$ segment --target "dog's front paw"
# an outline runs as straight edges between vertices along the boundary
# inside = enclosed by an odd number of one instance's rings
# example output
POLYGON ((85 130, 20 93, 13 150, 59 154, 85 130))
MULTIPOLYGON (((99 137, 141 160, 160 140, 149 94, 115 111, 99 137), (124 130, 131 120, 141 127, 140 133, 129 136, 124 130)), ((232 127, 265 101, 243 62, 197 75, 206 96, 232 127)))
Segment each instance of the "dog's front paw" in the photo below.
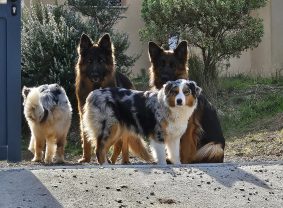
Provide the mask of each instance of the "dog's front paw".
POLYGON ((90 158, 85 158, 83 157, 77 161, 80 163, 89 163, 90 162, 90 158))
POLYGON ((166 160, 167 164, 181 165, 179 164, 181 164, 180 160, 175 160, 167 158, 166 160))
POLYGON ((56 162, 57 164, 61 164, 65 163, 65 160, 62 158, 56 158, 56 162))
POLYGON ((52 159, 50 158, 45 158, 44 161, 45 164, 51 164, 52 163, 52 159))
POLYGON ((170 159, 166 158, 166 163, 169 164, 173 164, 170 159))
POLYGON ((166 166, 167 164, 166 160, 160 160, 162 161, 157 161, 157 165, 159 165, 166 166))
POLYGON ((40 157, 35 157, 30 161, 35 162, 41 162, 42 161, 40 157))
POLYGON ((129 161, 122 161, 122 165, 131 165, 131 162, 129 161))

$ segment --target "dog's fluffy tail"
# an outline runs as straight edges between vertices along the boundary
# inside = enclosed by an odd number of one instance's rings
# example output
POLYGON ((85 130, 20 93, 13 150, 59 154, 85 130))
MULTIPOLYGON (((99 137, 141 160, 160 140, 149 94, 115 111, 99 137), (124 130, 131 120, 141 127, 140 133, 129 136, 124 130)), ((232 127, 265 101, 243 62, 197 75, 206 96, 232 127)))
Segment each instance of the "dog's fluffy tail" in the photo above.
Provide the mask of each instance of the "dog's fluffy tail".
POLYGON ((128 144, 129 146, 131 151, 134 155, 139 157, 147 162, 152 162, 153 160, 152 156, 151 155, 147 149, 146 146, 145 142, 140 138, 137 136, 133 136, 128 140, 128 144))
POLYGON ((223 145, 219 143, 210 142, 202 147, 198 150, 194 160, 195 163, 222 163, 224 159, 224 152, 223 145))
POLYGON ((35 88, 34 88, 30 91, 29 96, 29 100, 28 98, 25 102, 24 113, 27 119, 30 120, 37 122, 40 122, 44 116, 44 109, 40 101, 40 96, 38 90, 35 88))

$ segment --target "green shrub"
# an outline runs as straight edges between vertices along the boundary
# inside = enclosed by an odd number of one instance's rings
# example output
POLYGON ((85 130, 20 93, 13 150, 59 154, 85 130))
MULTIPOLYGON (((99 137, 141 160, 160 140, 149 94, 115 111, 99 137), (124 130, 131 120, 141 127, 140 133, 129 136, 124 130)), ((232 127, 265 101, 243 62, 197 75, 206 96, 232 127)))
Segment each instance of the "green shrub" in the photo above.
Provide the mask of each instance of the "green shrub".
POLYGON ((161 45, 167 45, 169 38, 173 37, 178 40, 184 39, 188 41, 189 45, 198 48, 200 51, 203 64, 203 70, 202 75, 206 85, 213 87, 213 82, 217 79, 219 71, 218 65, 224 62, 229 63, 230 58, 240 56, 242 52, 250 48, 256 48, 261 41, 264 33, 263 20, 257 16, 251 16, 252 11, 256 10, 265 6, 268 1, 264 0, 202 0, 143 0, 142 9, 142 15, 145 25, 140 31, 140 35, 141 39, 146 41, 151 40, 156 41, 161 45))
POLYGON ((23 85, 32 86, 48 83, 57 83, 63 86, 66 90, 74 109, 76 109, 76 102, 74 90, 75 76, 75 66, 77 59, 77 47, 80 37, 83 32, 89 35, 95 42, 104 32, 109 32, 113 41, 115 47, 116 63, 117 61, 116 69, 128 75, 131 73, 131 68, 138 56, 127 56, 125 52, 129 46, 128 37, 126 34, 117 32, 110 28, 102 31, 97 27, 93 18, 86 18, 83 14, 78 12, 70 6, 56 4, 52 6, 45 5, 40 1, 32 1, 30 8, 23 9, 22 24, 22 79, 23 85))
POLYGON ((206 79, 204 75, 205 73, 204 69, 204 65, 201 59, 197 56, 193 54, 191 54, 188 62, 189 68, 189 79, 196 81, 199 86, 202 87, 203 91, 204 94, 210 98, 208 99, 213 99, 213 97, 215 97, 218 81, 217 75, 214 79, 206 79))
POLYGON ((149 89, 149 77, 148 70, 147 70, 143 68, 144 69, 141 69, 140 73, 134 78, 132 80, 137 90, 141 90, 145 91, 149 89))

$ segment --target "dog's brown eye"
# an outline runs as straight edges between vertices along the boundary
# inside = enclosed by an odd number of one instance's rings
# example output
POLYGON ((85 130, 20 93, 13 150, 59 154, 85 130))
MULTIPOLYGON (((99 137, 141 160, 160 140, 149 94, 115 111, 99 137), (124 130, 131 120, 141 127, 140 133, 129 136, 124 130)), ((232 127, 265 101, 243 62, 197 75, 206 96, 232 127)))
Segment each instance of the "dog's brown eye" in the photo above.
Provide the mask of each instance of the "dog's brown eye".
POLYGON ((175 90, 174 90, 172 91, 171 92, 172 95, 177 95, 179 92, 175 90))
POLYGON ((189 95, 190 94, 190 90, 188 89, 184 89, 186 90, 183 90, 184 95, 189 95))

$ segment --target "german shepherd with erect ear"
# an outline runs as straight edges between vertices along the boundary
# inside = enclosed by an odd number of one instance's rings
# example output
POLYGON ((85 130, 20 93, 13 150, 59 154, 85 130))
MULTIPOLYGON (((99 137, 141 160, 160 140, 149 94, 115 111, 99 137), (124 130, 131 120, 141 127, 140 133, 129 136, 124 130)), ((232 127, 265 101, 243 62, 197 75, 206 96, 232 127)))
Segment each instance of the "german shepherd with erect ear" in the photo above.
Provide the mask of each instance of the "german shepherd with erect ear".
MULTIPOLYGON (((87 97, 90 92, 96 89, 108 87, 123 87, 129 89, 134 87, 127 77, 121 73, 115 70, 115 64, 114 49, 109 34, 103 35, 96 45, 86 34, 82 34, 77 50, 79 56, 76 68, 76 95, 78 103, 78 108, 80 119, 81 138, 83 150, 83 155, 79 162, 90 162, 92 149, 91 144, 87 139, 84 130, 83 123, 82 125, 83 107, 87 97)), ((123 145, 122 140, 117 141, 114 147, 114 152, 111 159, 111 163, 115 163, 122 148, 122 163, 129 163, 128 148, 127 139, 123 138, 124 143, 123 145)), ((144 160, 149 161, 151 157, 150 156, 141 140, 137 138, 131 138, 129 144, 131 150, 137 155, 143 158, 144 160)))
MULTIPOLYGON (((198 99, 198 104, 196 109, 188 122, 188 127, 181 139, 180 155, 181 159, 181 163, 204 163, 223 162, 224 158, 224 152, 225 142, 218 117, 215 109, 202 93, 198 99)), ((151 64, 150 69, 150 86, 159 89, 168 81, 180 79, 188 79, 188 55, 187 42, 185 41, 181 41, 174 51, 169 51, 163 49, 153 42, 149 42, 149 55, 151 64)))

